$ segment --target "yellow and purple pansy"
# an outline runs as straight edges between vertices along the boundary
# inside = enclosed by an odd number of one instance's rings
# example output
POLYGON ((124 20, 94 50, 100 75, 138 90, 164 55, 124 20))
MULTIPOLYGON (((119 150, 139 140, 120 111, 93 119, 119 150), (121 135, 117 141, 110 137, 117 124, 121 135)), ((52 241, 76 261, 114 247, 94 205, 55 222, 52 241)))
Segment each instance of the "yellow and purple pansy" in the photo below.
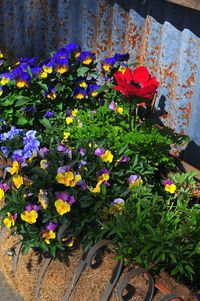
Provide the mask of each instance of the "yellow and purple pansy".
POLYGON ((109 57, 111 58, 107 58, 102 62, 101 67, 102 65, 102 70, 105 72, 110 72, 115 64, 116 62, 116 58, 114 57, 109 57))
POLYGON ((87 51, 84 51, 79 55, 78 59, 82 64, 86 65, 90 65, 95 59, 95 54, 92 53, 87 51))
POLYGON ((169 194, 174 194, 176 190, 176 186, 173 181, 172 181, 168 179, 164 181, 165 189, 165 191, 171 193, 169 194))
POLYGON ((104 162, 108 162, 112 163, 113 159, 113 155, 110 150, 108 150, 104 148, 97 148, 95 151, 95 156, 101 157, 102 161, 104 162))
POLYGON ((71 196, 64 192, 57 192, 56 195, 57 200, 56 200, 54 204, 59 215, 63 215, 71 211, 71 207, 75 202, 75 198, 72 196, 71 196))
POLYGON ((7 212, 7 216, 8 217, 4 218, 3 222, 6 227, 9 228, 13 227, 15 224, 17 217, 17 213, 14 214, 14 215, 9 212, 7 212))
POLYGON ((143 184, 143 181, 140 176, 136 175, 131 175, 128 179, 129 188, 136 187, 134 186, 139 186, 143 184))
POLYGON ((24 210, 21 214, 21 219, 26 222, 30 224, 32 224, 36 223, 38 216, 38 214, 39 206, 35 205, 32 205, 30 204, 25 207, 25 212, 24 210))
POLYGON ((123 113, 123 108, 118 106, 118 104, 116 102, 112 101, 111 102, 109 105, 109 109, 110 109, 114 111, 116 112, 114 113, 121 114, 123 113))

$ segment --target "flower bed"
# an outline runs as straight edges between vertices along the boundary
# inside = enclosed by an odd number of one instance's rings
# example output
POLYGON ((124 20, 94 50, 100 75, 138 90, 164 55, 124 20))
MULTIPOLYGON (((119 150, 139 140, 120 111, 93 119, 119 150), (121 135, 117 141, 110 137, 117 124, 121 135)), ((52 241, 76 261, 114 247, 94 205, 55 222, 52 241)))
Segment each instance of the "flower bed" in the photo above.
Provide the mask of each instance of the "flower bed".
POLYGON ((80 242, 87 251, 94 243, 105 237, 109 237, 118 245, 116 259, 127 258, 127 264, 136 263, 152 272, 165 271, 188 284, 199 282, 200 224, 198 199, 193 197, 192 192, 196 186, 193 173, 181 173, 178 159, 174 159, 170 154, 172 145, 183 142, 185 138, 164 127, 154 106, 154 97, 159 84, 155 77, 151 76, 146 68, 141 66, 132 71, 128 66, 129 55, 117 54, 113 57, 103 60, 100 72, 94 54, 82 50, 75 44, 70 44, 56 52, 48 59, 38 63, 35 59, 23 59, 18 63, 9 67, 0 74, 1 121, 0 146, 2 158, 0 192, 2 225, 10 228, 12 234, 19 233, 22 244, 22 251, 25 255, 31 248, 45 255, 61 259, 72 252, 80 242))

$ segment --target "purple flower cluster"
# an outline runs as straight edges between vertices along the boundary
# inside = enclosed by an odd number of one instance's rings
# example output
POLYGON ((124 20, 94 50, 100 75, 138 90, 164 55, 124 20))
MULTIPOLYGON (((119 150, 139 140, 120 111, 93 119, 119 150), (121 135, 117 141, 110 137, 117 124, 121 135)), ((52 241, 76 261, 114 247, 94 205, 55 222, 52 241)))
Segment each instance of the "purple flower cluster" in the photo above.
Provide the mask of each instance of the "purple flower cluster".
POLYGON ((15 136, 19 136, 22 132, 23 134, 23 130, 21 129, 17 129, 16 126, 12 126, 10 130, 11 131, 9 131, 5 133, 0 134, 0 142, 7 140, 12 140, 15 136))

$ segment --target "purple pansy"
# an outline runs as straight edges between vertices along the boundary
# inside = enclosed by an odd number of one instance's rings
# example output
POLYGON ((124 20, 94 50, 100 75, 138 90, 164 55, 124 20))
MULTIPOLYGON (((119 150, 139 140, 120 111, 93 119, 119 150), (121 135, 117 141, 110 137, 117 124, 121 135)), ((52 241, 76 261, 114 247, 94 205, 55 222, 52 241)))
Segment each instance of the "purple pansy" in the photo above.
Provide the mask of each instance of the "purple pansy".
POLYGON ((87 51, 83 51, 82 53, 81 51, 80 57, 79 55, 78 60, 82 63, 83 63, 87 60, 91 59, 92 62, 96 57, 95 58, 95 54, 92 53, 87 51))
POLYGON ((110 109, 114 111, 116 110, 116 105, 114 101, 111 101, 110 105, 109 103, 109 109, 110 109))
POLYGON ((174 184, 174 182, 168 179, 164 181, 164 185, 170 185, 174 184))
POLYGON ((111 203, 114 204, 124 204, 125 203, 123 199, 121 198, 117 198, 111 203))
POLYGON ((5 192, 9 190, 10 188, 10 186, 6 183, 0 183, 0 188, 5 192))
POLYGON ((106 149, 104 148, 97 148, 94 153, 96 157, 97 156, 102 156, 106 151, 106 149))
POLYGON ((86 153, 86 149, 82 147, 80 147, 79 152, 82 157, 84 157, 86 153))
POLYGON ((49 222, 46 226, 46 230, 49 230, 54 231, 57 225, 54 223, 53 222, 49 222))
POLYGON ((44 115, 45 118, 52 118, 54 116, 54 112, 50 111, 47 111, 44 115))
POLYGON ((135 183, 136 181, 139 177, 138 175, 131 175, 128 179, 128 180, 129 185, 131 183, 135 183))
POLYGON ((119 163, 125 163, 129 161, 130 159, 128 156, 124 155, 118 160, 116 161, 119 163))
POLYGON ((28 210, 29 214, 31 210, 33 210, 37 212, 39 211, 39 206, 37 205, 28 204, 28 206, 27 204, 25 208, 27 212, 28 210))
POLYGON ((130 57, 130 55, 128 53, 124 54, 120 54, 116 53, 114 56, 115 59, 121 62, 126 61, 128 61, 130 57))

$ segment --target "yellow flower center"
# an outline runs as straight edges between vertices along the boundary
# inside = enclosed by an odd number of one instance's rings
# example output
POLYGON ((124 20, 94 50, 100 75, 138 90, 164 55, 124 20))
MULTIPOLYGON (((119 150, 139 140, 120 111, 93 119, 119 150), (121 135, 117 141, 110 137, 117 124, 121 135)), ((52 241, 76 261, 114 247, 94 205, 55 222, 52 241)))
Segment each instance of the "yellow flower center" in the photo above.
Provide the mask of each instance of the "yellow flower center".
POLYGON ((78 100, 84 99, 85 96, 81 93, 77 93, 79 94, 76 94, 76 99, 80 99, 78 100))
POLYGON ((16 84, 17 88, 21 88, 28 87, 28 83, 27 82, 22 80, 18 80, 17 82, 16 80, 16 84))
POLYGON ((67 72, 68 70, 68 66, 67 65, 59 66, 59 64, 56 68, 56 72, 60 74, 63 74, 67 72))
POLYGON ((111 65, 105 63, 102 65, 102 69, 106 72, 109 72, 111 69, 111 65))
POLYGON ((94 60, 90 57, 85 57, 87 58, 83 59, 82 63, 86 65, 88 65, 94 60))

